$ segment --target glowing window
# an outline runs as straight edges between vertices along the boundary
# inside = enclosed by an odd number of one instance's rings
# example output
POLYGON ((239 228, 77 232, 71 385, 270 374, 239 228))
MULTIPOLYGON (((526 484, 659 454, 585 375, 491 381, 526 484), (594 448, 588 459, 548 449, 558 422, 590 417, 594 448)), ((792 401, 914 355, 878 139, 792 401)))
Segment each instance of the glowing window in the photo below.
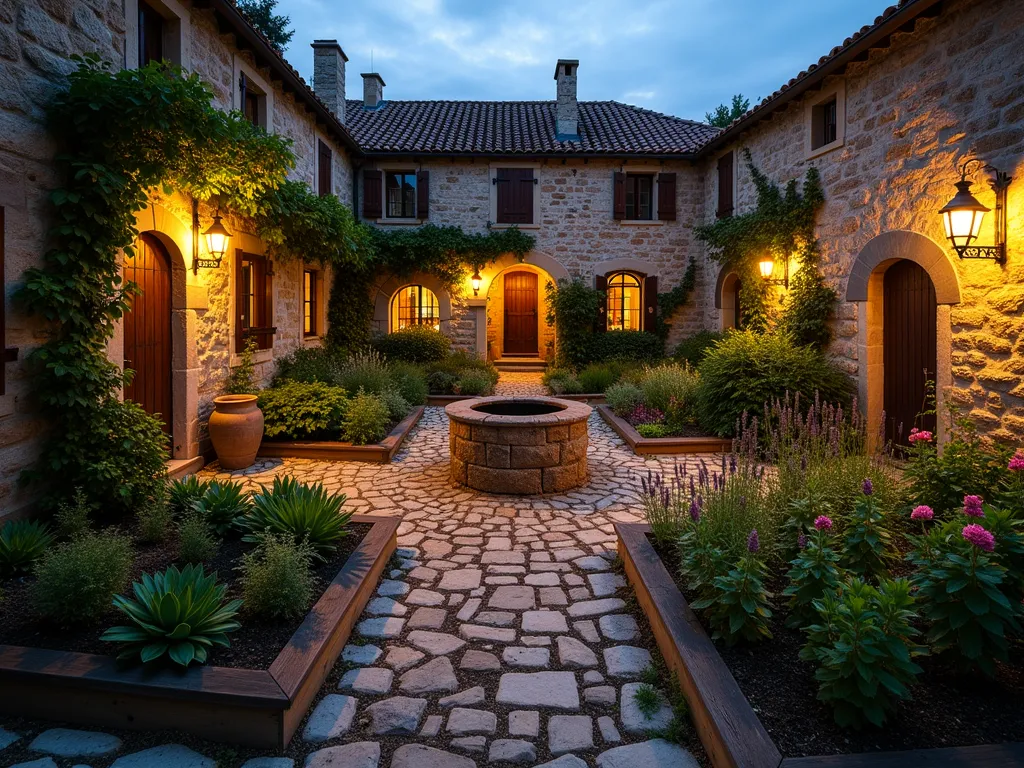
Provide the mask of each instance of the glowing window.
POLYGON ((607 305, 607 330, 641 330, 642 310, 642 290, 639 278, 632 274, 624 272, 619 272, 608 275, 606 287, 607 305))
POLYGON ((440 322, 438 301, 433 292, 420 285, 412 285, 401 288, 393 297, 391 303, 391 330, 394 331, 413 326, 423 326, 439 330, 440 322))

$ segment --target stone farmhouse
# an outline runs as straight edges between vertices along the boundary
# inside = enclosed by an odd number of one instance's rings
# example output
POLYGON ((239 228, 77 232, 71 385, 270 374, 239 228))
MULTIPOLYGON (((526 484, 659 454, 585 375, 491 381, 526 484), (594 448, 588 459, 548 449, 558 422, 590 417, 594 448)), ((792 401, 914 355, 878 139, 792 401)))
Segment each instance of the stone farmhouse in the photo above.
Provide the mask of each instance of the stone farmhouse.
MULTIPOLYGON (((545 285, 550 281, 579 275, 607 293, 600 324, 607 329, 651 329, 659 293, 678 285, 692 260, 697 266, 697 289, 671 322, 670 345, 696 330, 741 326, 738 276, 720 268, 693 234, 695 225, 752 209, 754 194, 743 151, 775 182, 802 177, 810 165, 820 169, 826 201, 818 221, 825 276, 838 293, 833 351, 857 383, 866 415, 911 423, 927 379, 935 380, 940 404, 955 402, 995 437, 1020 441, 1024 431, 1024 182, 996 190, 988 184, 996 171, 1019 178, 1024 150, 1024 5, 1017 0, 901 0, 725 129, 618 103, 580 101, 576 89, 587 63, 561 58, 555 66, 553 100, 531 102, 389 101, 382 72, 362 74, 362 99, 346 98, 346 55, 337 41, 313 41, 314 81, 311 88, 227 0, 0 0, 0 272, 4 279, 4 363, 0 364, 0 515, 27 509, 31 494, 16 483, 20 472, 32 464, 42 421, 34 411, 23 360, 45 331, 9 300, 21 274, 44 250, 51 217, 46 194, 57 184, 43 116, 46 105, 74 64, 68 54, 95 52, 121 68, 166 58, 211 84, 219 107, 239 110, 260 126, 292 139, 298 162, 292 175, 322 195, 335 194, 373 226, 457 225, 468 233, 517 226, 536 237, 536 248, 521 263, 510 256, 486 265, 458 291, 447 292, 428 274, 402 280, 383 274, 373 289, 374 329, 385 332, 416 323, 438 327, 466 349, 501 363, 542 364, 554 352, 554 331, 545 321, 545 285), (955 193, 959 165, 972 158, 973 194, 989 210, 971 246, 1006 246, 957 251, 947 238, 939 211, 955 193)), ((126 394, 165 419, 175 468, 199 465, 207 447, 203 424, 247 338, 257 338, 259 375, 269 381, 277 357, 322 341, 332 274, 311 264, 274 264, 244 218, 224 217, 233 239, 220 268, 193 268, 199 232, 210 226, 215 210, 156 192, 138 219, 141 248, 124 273, 145 288, 110 347, 110 356, 139 372, 126 394)), ((791 264, 767 264, 765 273, 784 302, 791 264)))

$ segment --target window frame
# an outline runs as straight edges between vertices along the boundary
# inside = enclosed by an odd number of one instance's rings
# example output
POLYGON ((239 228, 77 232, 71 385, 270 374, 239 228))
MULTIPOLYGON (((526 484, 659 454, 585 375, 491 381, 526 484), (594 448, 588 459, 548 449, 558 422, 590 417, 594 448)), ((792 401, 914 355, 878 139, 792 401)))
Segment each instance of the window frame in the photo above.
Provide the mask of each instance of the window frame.
POLYGON ((138 0, 137 11, 138 20, 137 39, 137 55, 140 68, 153 61, 161 61, 165 59, 164 52, 164 44, 167 31, 167 20, 146 0, 138 0), (148 45, 155 43, 158 50, 158 55, 152 56, 147 55, 148 45), (150 32, 155 32, 159 39, 151 39, 150 32))
POLYGON ((418 216, 417 206, 418 198, 418 171, 414 169, 382 169, 383 174, 382 185, 383 201, 382 210, 383 218, 387 220, 415 220, 418 216), (400 184, 399 188, 402 192, 401 209, 398 214, 391 214, 391 202, 389 198, 389 181, 390 177, 412 178, 412 185, 411 190, 404 189, 400 184), (411 212, 407 212, 404 198, 407 191, 411 192, 411 212))
POLYGON ((236 278, 234 283, 235 311, 235 351, 238 355, 243 352, 248 339, 253 337, 257 338, 257 351, 272 350, 276 328, 273 324, 274 316, 273 277, 273 263, 265 255, 249 253, 237 248, 236 253, 236 278), (256 300, 261 294, 263 298, 261 302, 256 300), (254 326, 252 314, 256 314, 254 326), (247 264, 250 270, 246 275, 247 264))
POLYGON ((622 330, 640 331, 644 329, 644 286, 645 278, 629 270, 617 270, 605 274, 605 331, 622 330), (635 319, 635 323, 627 327, 624 321, 613 324, 613 297, 612 293, 614 288, 621 288, 618 300, 621 305, 617 309, 621 319, 627 316, 635 319), (635 288, 637 297, 636 306, 627 310, 625 304, 627 288, 635 288), (627 278, 635 283, 631 286, 626 286, 625 282, 627 278), (621 285, 614 284, 617 277, 623 281, 621 285))
POLYGON ((316 141, 316 191, 321 198, 334 193, 334 151, 324 138, 317 134, 316 141), (326 171, 326 180, 324 177, 326 171))
POLYGON ((440 330, 440 302, 435 292, 421 283, 412 283, 401 286, 393 293, 389 302, 388 311, 388 324, 390 333, 412 327, 426 327, 436 330, 440 330), (417 321, 402 324, 402 309, 401 302, 402 296, 411 288, 418 288, 415 312, 417 321), (424 322, 424 298, 427 294, 432 299, 430 303, 435 313, 426 318, 432 322, 424 322))
POLYGON ((649 172, 625 171, 624 192, 626 211, 622 221, 648 222, 657 220, 656 213, 656 178, 657 172, 653 171, 649 172), (636 215, 636 204, 635 200, 638 193, 636 187, 640 181, 647 181, 648 187, 647 216, 636 215), (630 194, 635 198, 632 204, 634 215, 630 215, 630 194))
POLYGON ((319 294, 322 278, 319 270, 311 267, 304 267, 302 271, 302 338, 307 339, 316 338, 321 335, 320 321, 319 294))
MULTIPOLYGON (((159 16, 163 19, 163 25, 161 45, 163 58, 187 70, 191 69, 190 55, 191 39, 191 19, 189 9, 185 8, 179 0, 146 0, 146 4, 159 16)), ((135 69, 145 65, 140 60, 140 37, 142 33, 140 26, 140 0, 125 0, 124 4, 126 41, 134 41, 134 44, 126 44, 124 55, 126 69, 135 69)))
POLYGON ((813 100, 808 100, 805 106, 806 157, 810 159, 842 147, 845 142, 846 114, 845 105, 845 82, 840 80, 828 88, 823 89, 813 100), (825 141, 826 136, 822 136, 823 120, 834 110, 834 137, 829 141, 825 141), (828 106, 834 103, 834 107, 830 111, 828 106))
POLYGON ((234 59, 233 76, 233 95, 232 100, 233 108, 248 117, 246 110, 246 101, 250 94, 255 96, 254 105, 256 109, 258 122, 253 122, 268 133, 273 133, 274 116, 274 92, 272 86, 252 67, 237 55, 234 59), (243 76, 245 85, 243 90, 243 76))

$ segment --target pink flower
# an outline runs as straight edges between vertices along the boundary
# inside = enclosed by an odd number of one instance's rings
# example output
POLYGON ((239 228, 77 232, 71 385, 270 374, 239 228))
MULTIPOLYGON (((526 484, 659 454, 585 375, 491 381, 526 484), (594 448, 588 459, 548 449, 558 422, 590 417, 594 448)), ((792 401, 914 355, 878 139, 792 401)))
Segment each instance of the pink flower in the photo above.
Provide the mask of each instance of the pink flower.
POLYGON ((908 438, 908 442, 915 443, 919 441, 930 442, 933 438, 933 433, 927 431, 923 431, 913 428, 908 438))
POLYGON ((970 517, 980 518, 984 516, 983 507, 983 500, 980 496, 974 495, 966 495, 964 498, 964 514, 970 517))
POLYGON ((922 505, 917 507, 911 512, 911 520, 932 520, 934 517, 934 511, 928 506, 922 505))
POLYGON ((1024 450, 1018 450, 1010 460, 1008 466, 1008 470, 1012 472, 1024 472, 1024 450))
POLYGON ((833 526, 833 521, 827 516, 822 515, 817 517, 814 523, 814 527, 818 530, 823 530, 830 531, 833 526))
POLYGON ((983 551, 990 552, 994 549, 995 541, 993 534, 980 525, 976 524, 969 524, 962 529, 962 535, 964 539, 983 551))

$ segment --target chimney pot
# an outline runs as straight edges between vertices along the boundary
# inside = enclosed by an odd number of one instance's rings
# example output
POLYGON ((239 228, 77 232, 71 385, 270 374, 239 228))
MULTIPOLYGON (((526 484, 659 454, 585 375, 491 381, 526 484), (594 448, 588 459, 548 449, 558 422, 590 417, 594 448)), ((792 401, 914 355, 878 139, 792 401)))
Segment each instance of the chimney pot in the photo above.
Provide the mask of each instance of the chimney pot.
POLYGON ((315 94, 335 115, 341 123, 345 124, 345 65, 348 59, 337 40, 315 40, 311 45, 314 52, 314 64, 313 85, 315 94))
POLYGON ((363 104, 365 109, 376 109, 383 101, 383 90, 386 85, 379 73, 362 73, 363 83, 363 104))
POLYGON ((554 78, 557 84, 556 96, 556 132, 558 140, 567 141, 579 141, 578 128, 577 72, 579 60, 559 59, 557 63, 554 78))

